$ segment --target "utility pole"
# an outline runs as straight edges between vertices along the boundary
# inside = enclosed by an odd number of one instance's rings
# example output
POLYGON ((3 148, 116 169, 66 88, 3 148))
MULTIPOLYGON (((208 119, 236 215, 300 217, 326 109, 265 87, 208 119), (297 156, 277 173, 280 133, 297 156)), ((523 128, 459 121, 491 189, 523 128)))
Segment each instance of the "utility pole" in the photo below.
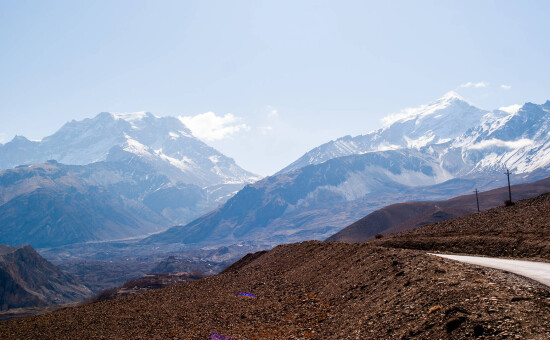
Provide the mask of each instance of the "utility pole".
POLYGON ((511 189, 510 184, 510 173, 508 169, 507 168, 507 172, 505 173, 507 176, 508 183, 509 199, 510 203, 512 203, 511 189))
POLYGON ((475 190, 476 197, 477 207, 477 211, 480 212, 479 201, 478 196, 478 192, 479 192, 477 188, 475 190))

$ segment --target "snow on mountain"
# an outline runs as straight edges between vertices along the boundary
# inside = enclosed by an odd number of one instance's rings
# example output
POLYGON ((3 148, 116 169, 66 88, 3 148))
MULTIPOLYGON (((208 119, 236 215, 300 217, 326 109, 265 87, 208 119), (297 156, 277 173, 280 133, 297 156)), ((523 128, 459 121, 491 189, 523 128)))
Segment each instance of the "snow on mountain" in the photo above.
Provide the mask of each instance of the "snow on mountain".
POLYGON ((507 113, 512 114, 517 113, 522 106, 522 105, 517 104, 513 104, 513 105, 502 107, 499 108, 500 111, 503 111, 507 113))
POLYGON ((427 157, 416 150, 392 150, 388 151, 341 157, 330 160, 321 164, 307 166, 291 172, 272 176, 246 186, 219 208, 195 220, 187 225, 170 228, 165 232, 153 235, 143 242, 164 243, 180 242, 185 244, 238 242, 244 240, 261 240, 275 243, 300 241, 309 237, 322 238, 328 236, 372 209, 372 203, 355 206, 354 203, 369 197, 376 198, 376 206, 400 197, 411 187, 432 186, 448 180, 451 176, 441 168, 437 160, 427 157))
POLYGON ((374 143, 380 141, 394 145, 398 145, 402 147, 413 148, 419 149, 429 144, 439 144, 456 137, 460 135, 470 128, 479 124, 482 118, 487 112, 477 108, 466 101, 455 92, 450 92, 439 99, 427 105, 424 105, 418 108, 405 110, 403 116, 396 120, 390 118, 386 118, 386 122, 392 122, 380 130, 374 139, 374 143))
POLYGON ((369 134, 355 137, 347 136, 314 149, 277 174, 245 187, 219 208, 184 226, 175 227, 147 238, 145 242, 200 244, 211 242, 218 244, 248 240, 277 243, 295 242, 313 238, 320 238, 345 226, 346 222, 355 220, 378 207, 408 200, 430 200, 447 198, 471 192, 475 188, 485 190, 505 185, 503 173, 506 168, 512 170, 514 183, 536 180, 547 177, 550 172, 550 100, 542 105, 528 103, 519 108, 506 108, 489 112, 475 107, 452 92, 436 101, 413 110, 407 110, 389 120, 386 126, 369 134))
MULTIPOLYGON (((153 115, 152 114, 144 111, 141 111, 137 112, 124 113, 120 112, 113 112, 109 113, 117 120, 121 119, 126 121, 130 123, 134 127, 135 127, 134 122, 140 122, 149 115, 153 115)), ((160 117, 154 116, 155 118, 159 118, 160 117)))
POLYGON ((279 172, 280 173, 291 171, 309 164, 318 164, 330 159, 347 155, 406 148, 412 148, 419 149, 428 145, 445 143, 459 136, 471 128, 479 124, 489 112, 478 108, 467 102, 455 92, 449 92, 437 100, 417 108, 406 109, 397 114, 389 116, 384 119, 385 127, 367 134, 354 137, 346 136, 324 144, 308 152, 296 161, 279 172))
MULTIPOLYGON (((191 132, 177 117, 158 117, 148 112, 120 113, 103 112, 92 118, 66 123, 54 134, 39 141, 31 141, 18 135, 10 142, 0 146, 0 169, 11 169, 17 166, 42 163, 51 160, 67 165, 67 171, 85 185, 100 188, 114 197, 119 197, 125 201, 125 207, 105 220, 125 220, 128 212, 139 210, 127 208, 131 205, 147 207, 158 222, 156 226, 162 228, 169 225, 184 224, 222 204, 245 185, 257 181, 259 177, 241 168, 231 159, 194 137, 191 132)), ((136 236, 124 223, 112 224, 108 235, 136 236)), ((40 173, 33 178, 34 183, 24 195, 36 195, 35 191, 44 190, 47 186, 44 181, 39 181, 40 173)), ((135 230, 141 234, 159 230, 150 228, 149 218, 135 223, 135 230)), ((68 186, 58 187, 56 192, 68 191, 68 195, 80 184, 74 183, 72 187, 68 186)), ((82 217, 77 229, 95 223, 82 217)), ((82 208, 90 211, 101 207, 92 205, 82 208)), ((63 228, 58 220, 53 227, 63 228)), ((58 196, 49 196, 55 204, 58 196)), ((7 186, 0 192, 13 190, 7 186)), ((25 216, 24 205, 19 211, 25 216)), ((13 196, 10 203, 19 198, 13 196)), ((29 198, 21 196, 22 201, 29 198)))
POLYGON ((529 102, 504 116, 493 115, 487 116, 481 124, 473 128, 454 140, 449 147, 440 151, 440 157, 443 165, 458 176, 468 175, 482 172, 497 171, 508 169, 516 173, 527 173, 550 166, 550 100, 540 106, 529 102))
POLYGON ((527 173, 550 165, 550 128, 549 117, 550 101, 542 105, 527 103, 523 106, 515 105, 500 108, 491 112, 477 108, 452 91, 437 100, 414 109, 407 109, 398 114, 385 118, 386 125, 380 129, 357 137, 346 136, 324 144, 308 152, 299 159, 279 172, 284 173, 311 164, 318 164, 331 159, 348 155, 389 150, 414 149, 439 159, 443 168, 455 177, 465 176, 482 172, 498 171, 507 168, 519 173, 527 173))
POLYGON ((38 142, 32 142, 22 137, 17 137, 10 142, 0 146, 0 169, 11 168, 21 164, 33 164, 52 159, 64 164, 83 165, 106 160, 125 160, 136 156, 154 165, 156 169, 180 182, 198 185, 204 187, 221 184, 243 184, 255 181, 260 178, 242 169, 231 159, 191 135, 191 131, 178 119, 173 117, 158 117, 148 112, 120 113, 110 113, 104 112, 91 119, 67 122, 60 130, 38 142))

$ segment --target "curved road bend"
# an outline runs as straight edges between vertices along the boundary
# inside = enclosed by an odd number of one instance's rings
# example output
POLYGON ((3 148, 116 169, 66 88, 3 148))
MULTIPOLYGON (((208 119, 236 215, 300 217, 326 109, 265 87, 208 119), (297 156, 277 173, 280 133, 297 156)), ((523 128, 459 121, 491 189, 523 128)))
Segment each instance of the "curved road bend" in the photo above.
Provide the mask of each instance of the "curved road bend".
POLYGON ((527 277, 550 287, 550 263, 538 262, 533 261, 515 260, 473 256, 451 255, 442 254, 428 253, 428 254, 437 256, 466 263, 483 266, 506 271, 527 277))

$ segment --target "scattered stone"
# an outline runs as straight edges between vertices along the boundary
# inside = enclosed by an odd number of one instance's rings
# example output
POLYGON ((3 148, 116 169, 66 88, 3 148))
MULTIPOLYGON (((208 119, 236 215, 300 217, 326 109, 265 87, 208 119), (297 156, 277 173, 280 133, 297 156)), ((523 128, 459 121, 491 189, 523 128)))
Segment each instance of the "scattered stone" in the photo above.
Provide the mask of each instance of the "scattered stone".
POLYGON ((448 321, 445 325, 445 326, 447 333, 450 333, 457 329, 460 325, 466 321, 466 317, 459 317, 457 318, 453 318, 448 321))

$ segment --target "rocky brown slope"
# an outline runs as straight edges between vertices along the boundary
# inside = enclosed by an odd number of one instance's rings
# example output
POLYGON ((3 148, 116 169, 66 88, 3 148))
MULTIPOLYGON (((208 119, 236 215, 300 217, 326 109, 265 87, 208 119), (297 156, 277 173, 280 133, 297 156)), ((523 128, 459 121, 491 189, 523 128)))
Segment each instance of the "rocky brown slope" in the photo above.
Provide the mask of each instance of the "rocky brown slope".
POLYGON ((533 198, 519 201, 508 207, 502 206, 483 212, 465 216, 392 235, 373 241, 377 245, 400 248, 416 249, 485 255, 497 257, 522 257, 537 258, 550 262, 550 194, 545 194, 533 198))
POLYGON ((74 338, 161 339, 173 338, 192 339, 207 339, 212 332, 236 339, 374 339, 384 338, 459 339, 477 336, 502 338, 511 337, 542 339, 550 335, 550 292, 519 277, 490 270, 477 268, 428 255, 424 252, 376 247, 370 244, 324 243, 314 241, 275 247, 272 251, 247 256, 218 276, 176 285, 162 289, 27 318, 0 323, 0 338, 20 339, 25 338, 64 339, 74 338), (256 298, 237 295, 242 292, 254 294, 256 298))
MULTIPOLYGON (((440 222, 477 212, 476 199, 475 194, 459 196, 445 201, 422 201, 393 204, 373 212, 326 239, 330 241, 362 242, 374 237, 378 234, 389 234, 412 229, 423 225, 440 222)), ((550 192, 550 177, 539 181, 512 186, 513 200, 519 200, 534 197, 541 194, 550 192)), ((485 210, 503 205, 503 201, 508 199, 508 187, 500 188, 480 193, 479 197, 480 209, 485 210)))
POLYGON ((117 287, 106 289, 85 302, 95 302, 141 293, 148 291, 162 288, 179 283, 201 279, 207 277, 207 276, 200 272, 196 271, 191 273, 186 272, 157 274, 147 274, 139 278, 125 282, 125 283, 117 287))
POLYGON ((0 245, 0 310, 23 307, 39 307, 54 304, 59 304, 83 300, 91 295, 91 291, 86 287, 69 275, 63 272, 40 256, 31 246, 14 247, 6 245, 0 245))

